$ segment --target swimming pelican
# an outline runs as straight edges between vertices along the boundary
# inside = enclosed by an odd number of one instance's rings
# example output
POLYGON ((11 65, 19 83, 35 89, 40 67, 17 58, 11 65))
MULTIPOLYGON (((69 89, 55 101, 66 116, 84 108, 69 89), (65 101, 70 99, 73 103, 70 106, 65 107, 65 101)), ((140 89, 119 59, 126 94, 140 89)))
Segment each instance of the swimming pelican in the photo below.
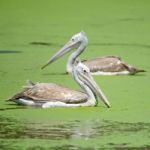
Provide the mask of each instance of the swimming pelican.
MULTIPOLYGON (((144 72, 144 70, 138 69, 122 61, 121 58, 114 56, 107 56, 105 57, 95 58, 93 59, 82 61, 90 70, 93 76, 94 75, 113 75, 130 74, 135 74, 139 72, 144 72)), ((76 34, 72 36, 68 43, 63 47, 55 54, 54 54, 48 62, 42 68, 42 69, 46 67, 49 64, 53 62, 66 53, 73 49, 76 49, 70 56, 68 60, 67 67, 67 72, 71 74, 74 62, 79 55, 84 51, 88 43, 88 39, 85 33, 83 31, 81 32, 76 34)))
POLYGON ((106 104, 107 107, 111 107, 108 100, 94 80, 90 73, 90 71, 88 67, 83 64, 79 62, 75 62, 78 64, 74 64, 72 75, 73 75, 74 79, 80 86, 83 90, 85 92, 82 92, 76 91, 60 85, 58 85, 54 83, 34 83, 30 82, 28 86, 22 91, 13 96, 10 100, 22 105, 37 106, 44 108, 53 107, 69 107, 88 106, 96 106, 98 102, 97 101, 97 97, 100 97, 102 101, 106 104))

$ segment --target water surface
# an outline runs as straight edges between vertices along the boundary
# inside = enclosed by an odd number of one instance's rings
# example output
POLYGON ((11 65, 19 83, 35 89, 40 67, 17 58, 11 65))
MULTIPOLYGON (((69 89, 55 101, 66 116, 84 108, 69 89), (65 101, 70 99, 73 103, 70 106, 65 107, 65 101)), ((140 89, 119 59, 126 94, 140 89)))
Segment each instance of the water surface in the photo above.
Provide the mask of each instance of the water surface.
POLYGON ((126 150, 146 150, 150 149, 150 94, 149 90, 150 80, 150 63, 149 59, 150 53, 150 28, 150 8, 150 1, 146 0, 138 0, 134 1, 128 0, 124 1, 116 0, 75 0, 77 1, 69 0, 64 1, 56 0, 50 0, 38 1, 32 0, 28 1, 24 0, 21 1, 17 0, 10 1, 2 0, 0 2, 0 69, 0 149, 21 150, 58 150, 99 150, 103 149, 126 150), (84 30, 89 38, 89 44, 86 50, 80 57, 80 59, 85 59, 109 55, 117 55, 130 64, 147 71, 143 73, 132 76, 124 76, 94 77, 96 81, 101 87, 113 107, 108 110, 100 101, 98 107, 76 108, 64 108, 36 109, 28 107, 22 107, 6 101, 11 96, 22 88, 29 79, 35 82, 53 82, 61 84, 74 89, 80 89, 70 75, 66 75, 65 65, 69 54, 65 56, 44 70, 40 69, 51 56, 75 33, 79 32, 84 30))

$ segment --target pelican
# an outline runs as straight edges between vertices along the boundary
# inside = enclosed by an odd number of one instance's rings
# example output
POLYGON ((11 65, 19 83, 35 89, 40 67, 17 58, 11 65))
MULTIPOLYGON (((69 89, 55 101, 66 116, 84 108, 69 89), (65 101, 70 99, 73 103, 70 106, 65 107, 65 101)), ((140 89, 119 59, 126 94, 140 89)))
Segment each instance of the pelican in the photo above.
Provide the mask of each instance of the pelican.
POLYGON ((10 100, 22 105, 33 106, 37 107, 36 106, 44 108, 53 107, 69 107, 90 106, 96 106, 98 102, 96 97, 100 97, 107 107, 111 107, 110 106, 109 102, 106 97, 103 93, 100 88, 96 83, 90 73, 90 72, 89 68, 80 62, 75 62, 74 67, 73 65, 72 76, 73 76, 75 81, 79 84, 83 91, 83 92, 76 91, 66 87, 52 83, 37 83, 29 82, 29 85, 25 87, 23 91, 19 92, 9 99, 10 100))
MULTIPOLYGON (((116 56, 104 56, 106 57, 101 57, 82 61, 90 70, 92 75, 116 75, 135 74, 139 72, 144 72, 144 70, 138 69, 122 61, 121 58, 120 58, 116 56)), ((72 71, 73 66, 74 62, 77 58, 85 49, 88 43, 88 39, 85 33, 83 31, 81 32, 76 34, 72 36, 70 40, 55 54, 51 57, 49 61, 42 67, 42 69, 46 67, 49 64, 53 62, 66 53, 73 49, 76 49, 70 56, 68 60, 67 67, 67 73, 71 73, 72 71)))

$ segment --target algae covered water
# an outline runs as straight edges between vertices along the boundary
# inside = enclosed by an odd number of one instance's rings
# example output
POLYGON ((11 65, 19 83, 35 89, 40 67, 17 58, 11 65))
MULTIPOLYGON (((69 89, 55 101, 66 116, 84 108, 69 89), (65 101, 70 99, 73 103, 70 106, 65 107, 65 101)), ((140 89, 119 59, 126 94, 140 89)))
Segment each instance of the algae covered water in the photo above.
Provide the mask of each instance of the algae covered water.
POLYGON ((149 28, 150 24, 149 10, 150 2, 146 0, 140 1, 141 0, 132 1, 128 0, 124 1, 114 0, 92 0, 75 0, 77 1, 68 0, 64 1, 54 0, 35 1, 35 0, 28 1, 22 0, 7 1, 1 0, 0 3, 0 99, 0 149, 41 150, 47 149, 74 150, 79 149, 88 150, 111 149, 143 149, 145 150, 150 149, 150 100, 150 94, 149 90, 150 80, 150 63, 149 59, 150 53, 150 32, 149 28), (83 30, 86 32, 89 39, 89 44, 87 48, 80 58, 85 59, 109 55, 117 55, 130 64, 147 71, 133 76, 95 76, 94 78, 110 101, 112 108, 108 109, 100 102, 98 107, 62 108, 37 109, 28 107, 24 107, 5 101, 10 97, 21 89, 29 79, 35 82, 52 82, 61 84, 74 89, 80 89, 69 74, 64 76, 68 54, 42 71, 40 67, 74 34, 83 30))

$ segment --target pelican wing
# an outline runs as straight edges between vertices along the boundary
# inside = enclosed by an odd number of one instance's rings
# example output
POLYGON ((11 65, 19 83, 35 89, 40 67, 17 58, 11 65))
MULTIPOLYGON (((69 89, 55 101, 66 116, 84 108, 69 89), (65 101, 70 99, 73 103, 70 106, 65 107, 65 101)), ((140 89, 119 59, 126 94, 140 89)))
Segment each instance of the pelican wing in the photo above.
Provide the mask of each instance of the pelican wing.
POLYGON ((52 83, 37 83, 33 85, 31 85, 26 87, 22 92, 18 93, 11 98, 10 100, 13 100, 21 98, 28 99, 32 99, 34 101, 41 102, 48 101, 52 101, 52 102, 56 101, 60 101, 66 103, 76 103, 85 102, 88 98, 88 96, 84 93, 77 91, 71 89, 63 86, 52 83))
POLYGON ((83 61, 84 64, 89 67, 91 72, 95 72, 99 71, 106 72, 119 72, 127 70, 129 70, 129 69, 128 65, 121 61, 121 58, 114 56, 105 56, 107 57, 103 57, 87 60, 88 61, 83 61))

